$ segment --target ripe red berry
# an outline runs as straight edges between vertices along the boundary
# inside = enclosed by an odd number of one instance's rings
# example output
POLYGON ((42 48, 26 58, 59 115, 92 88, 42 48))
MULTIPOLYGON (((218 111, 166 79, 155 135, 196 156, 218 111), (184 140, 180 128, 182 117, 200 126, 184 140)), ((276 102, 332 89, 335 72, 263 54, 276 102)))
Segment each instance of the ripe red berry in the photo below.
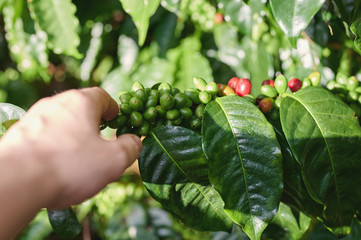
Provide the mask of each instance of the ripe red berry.
POLYGON ((233 89, 235 89, 237 84, 240 79, 236 77, 232 77, 228 82, 228 86, 232 88, 233 89))
POLYGON ((252 86, 252 85, 249 79, 245 78, 241 78, 237 83, 235 90, 235 92, 237 95, 242 97, 246 95, 250 94, 252 86))
POLYGON ((223 22, 224 18, 223 14, 221 13, 216 13, 214 17, 214 20, 215 24, 221 24, 223 22))
POLYGON ((267 98, 263 98, 259 103, 259 107, 260 109, 263 113, 267 113, 269 112, 273 109, 273 105, 274 101, 272 98, 266 97, 267 98))
POLYGON ((269 85, 273 87, 276 86, 274 84, 274 80, 270 79, 266 80, 265 79, 262 83, 262 87, 264 85, 269 85))
POLYGON ((299 91, 297 90, 301 89, 302 85, 302 82, 297 78, 292 78, 292 79, 288 81, 288 86, 291 91, 294 92, 299 91))

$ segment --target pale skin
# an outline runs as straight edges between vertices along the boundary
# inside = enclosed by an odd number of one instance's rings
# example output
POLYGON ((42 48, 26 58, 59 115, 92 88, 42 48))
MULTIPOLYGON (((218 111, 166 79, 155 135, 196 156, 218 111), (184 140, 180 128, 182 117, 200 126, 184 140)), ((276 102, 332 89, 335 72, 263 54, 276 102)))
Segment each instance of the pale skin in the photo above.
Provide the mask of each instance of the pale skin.
POLYGON ((134 135, 126 134, 113 141, 103 139, 99 133, 99 126, 101 119, 111 120, 117 115, 118 107, 115 101, 104 91, 99 88, 89 88, 80 90, 72 90, 41 100, 32 106, 22 119, 12 126, 0 140, 0 239, 12 239, 36 214, 42 208, 60 209, 80 203, 96 194, 109 183, 118 180, 126 168, 130 166, 139 155, 142 147, 140 139, 134 135))

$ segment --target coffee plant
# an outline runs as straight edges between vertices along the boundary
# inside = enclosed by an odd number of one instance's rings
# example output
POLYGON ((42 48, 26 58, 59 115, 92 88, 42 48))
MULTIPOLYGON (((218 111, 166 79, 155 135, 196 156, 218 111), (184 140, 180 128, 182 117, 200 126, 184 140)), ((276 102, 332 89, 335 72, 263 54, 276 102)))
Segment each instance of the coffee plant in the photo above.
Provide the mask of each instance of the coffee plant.
POLYGON ((119 114, 114 120, 101 122, 100 130, 104 136, 134 133, 143 139, 143 150, 138 161, 140 177, 136 175, 124 176, 121 181, 110 185, 100 194, 82 204, 69 209, 41 211, 31 224, 19 235, 17 239, 57 239, 53 232, 64 238, 79 238, 82 231, 94 235, 94 239, 308 239, 361 239, 360 190, 361 152, 360 148, 361 86, 360 0, 289 0, 106 0, 102 1, 90 0, 0 0, 0 136, 27 110, 36 100, 66 89, 96 86, 104 88, 119 103, 119 114))

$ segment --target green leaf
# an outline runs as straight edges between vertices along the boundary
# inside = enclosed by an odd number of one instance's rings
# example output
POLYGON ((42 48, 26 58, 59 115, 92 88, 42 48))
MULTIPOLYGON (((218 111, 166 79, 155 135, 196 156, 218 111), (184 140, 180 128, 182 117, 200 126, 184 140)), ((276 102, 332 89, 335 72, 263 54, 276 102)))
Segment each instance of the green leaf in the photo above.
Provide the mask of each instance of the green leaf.
POLYGON ((200 230, 213 231, 225 231, 230 230, 232 226, 232 222, 225 213, 223 209, 224 204, 221 198, 215 189, 209 184, 208 175, 208 162, 202 150, 201 141, 201 136, 191 130, 180 127, 166 126, 155 128, 144 140, 143 143, 143 149, 139 158, 139 166, 142 179, 145 186, 153 198, 159 202, 176 217, 183 221, 186 224, 200 230))
POLYGON ((210 162, 209 171, 209 178, 211 183, 220 194, 225 203, 225 211, 237 224, 241 225, 246 234, 253 240, 259 239, 263 231, 277 212, 283 188, 282 175, 282 159, 280 149, 272 126, 256 106, 244 99, 237 96, 220 97, 206 105, 202 126, 203 146, 206 155, 210 162))
POLYGON ((25 113, 25 111, 19 107, 12 104, 6 103, 0 103, 0 137, 7 131, 10 126, 22 117, 25 113))
POLYGON ((356 47, 360 50, 361 50, 361 17, 359 18, 358 18, 351 24, 350 29, 355 36, 355 38, 354 43, 356 47))
POLYGON ((132 81, 135 82, 137 81, 143 83, 144 85, 148 87, 152 86, 157 83, 162 82, 167 82, 171 84, 173 83, 173 75, 175 70, 175 66, 170 62, 166 60, 161 58, 155 57, 150 61, 144 64, 143 64, 136 70, 132 76, 132 81))
POLYGON ((32 12, 32 16, 34 20, 39 26, 48 36, 48 46, 57 54, 64 54, 72 56, 76 58, 80 58, 83 56, 78 52, 77 48, 80 42, 79 37, 77 33, 77 29, 79 25, 79 22, 75 15, 76 9, 75 5, 69 0, 32 0, 28 1, 29 7, 32 12))
POLYGON ((41 210, 36 216, 28 225, 25 231, 21 233, 20 237, 16 239, 20 240, 39 239, 46 239, 47 236, 51 234, 52 230, 52 228, 49 222, 48 216, 46 210, 41 210))
POLYGON ((246 55, 245 60, 245 66, 248 71, 250 75, 250 79, 253 87, 252 88, 251 93, 253 96, 257 96, 261 93, 260 88, 264 80, 269 78, 268 72, 271 67, 272 69, 270 58, 266 50, 265 46, 263 42, 255 42, 248 38, 243 38, 242 44, 244 47, 246 55))
POLYGON ((25 24, 34 25, 30 18, 29 21, 24 23, 21 15, 25 15, 26 9, 22 0, 8 0, 3 10, 5 29, 7 33, 5 35, 9 48, 12 59, 17 63, 17 67, 20 72, 25 73, 32 78, 40 72, 45 72, 49 64, 46 46, 46 34, 36 26, 32 26, 32 31, 30 32, 25 31, 25 24))
POLYGON ((110 96, 120 104, 119 98, 118 94, 125 89, 131 89, 133 82, 128 75, 123 73, 121 67, 118 67, 113 70, 107 74, 107 75, 101 83, 100 87, 104 89, 110 96))
POLYGON ((248 5, 243 1, 234 1, 222 0, 218 0, 218 4, 222 9, 224 11, 224 15, 225 19, 229 21, 232 25, 236 26, 241 33, 246 34, 250 34, 252 29, 252 14, 251 7, 248 5))
POLYGON ((181 1, 182 0, 161 0, 161 3, 162 7, 163 7, 169 11, 177 14, 179 10, 179 5, 181 1))
POLYGON ((163 17, 163 21, 160 22, 156 27, 154 31, 154 39, 158 44, 160 48, 160 53, 164 56, 166 52, 171 45, 172 42, 175 38, 175 31, 177 23, 177 15, 176 15, 172 13, 168 13, 163 17))
POLYGON ((246 56, 245 51, 239 42, 237 29, 227 24, 217 25, 214 29, 214 39, 218 49, 217 56, 219 60, 231 67, 234 72, 239 76, 248 76, 249 74, 248 70, 246 69, 245 64, 246 56))
POLYGON ((202 55, 200 51, 201 47, 201 43, 199 39, 195 36, 191 36, 182 40, 181 44, 176 48, 168 51, 167 56, 170 60, 176 67, 174 86, 182 90, 194 87, 193 82, 193 77, 200 77, 204 79, 208 82, 214 81, 213 76, 212 69, 209 62, 207 58, 202 55))
POLYGON ((50 223, 53 229, 56 234, 63 238, 71 238, 75 237, 81 233, 82 229, 82 227, 79 222, 75 214, 71 208, 67 208, 69 209, 59 210, 52 210, 48 209, 48 215, 50 223))
POLYGON ((138 56, 139 50, 139 49, 136 43, 132 38, 128 37, 125 35, 120 35, 118 39, 118 46, 117 53, 120 65, 121 65, 121 70, 125 73, 129 73, 133 67, 134 64, 138 56))
POLYGON ((311 198, 302 179, 301 168, 299 164, 294 157, 291 149, 287 141, 282 129, 279 119, 271 122, 274 128, 278 141, 280 145, 283 159, 283 168, 284 188, 282 197, 282 201, 296 209, 314 217, 318 217, 322 214, 323 205, 316 202, 311 198))
POLYGON ((154 13, 157 9, 160 3, 160 0, 154 0, 150 1, 146 0, 119 0, 122 4, 124 10, 132 17, 133 21, 137 28, 139 37, 138 39, 138 43, 140 46, 144 44, 146 37, 149 25, 149 20, 150 18, 154 13))
POLYGON ((325 0, 291 0, 287 1, 281 0, 270 0, 272 11, 275 18, 281 28, 284 32, 292 41, 295 47, 295 41, 294 39, 299 37, 300 33, 304 30, 321 7, 324 4, 325 0))
POLYGON ((359 205, 361 197, 361 189, 353 187, 361 185, 361 147, 361 130, 358 121, 354 115, 354 111, 329 91, 322 88, 315 87, 303 88, 295 94, 290 94, 282 101, 280 111, 281 124, 287 140, 291 148, 295 158, 301 166, 302 174, 304 182, 312 198, 318 202, 325 205, 322 217, 325 224, 332 228, 350 226, 354 214, 356 209, 359 205))
POLYGON ((275 217, 273 218, 272 223, 274 223, 287 230, 287 231, 291 237, 292 240, 296 240, 300 239, 307 230, 310 225, 311 221, 311 219, 301 212, 300 212, 298 220, 294 215, 290 207, 281 202, 279 208, 279 209, 275 217))
POLYGON ((100 22, 96 22, 98 23, 95 23, 91 31, 91 36, 90 43, 88 48, 84 59, 80 67, 80 79, 89 83, 92 71, 93 71, 95 66, 97 62, 97 57, 101 49, 102 45, 102 36, 104 27, 102 23, 100 22))

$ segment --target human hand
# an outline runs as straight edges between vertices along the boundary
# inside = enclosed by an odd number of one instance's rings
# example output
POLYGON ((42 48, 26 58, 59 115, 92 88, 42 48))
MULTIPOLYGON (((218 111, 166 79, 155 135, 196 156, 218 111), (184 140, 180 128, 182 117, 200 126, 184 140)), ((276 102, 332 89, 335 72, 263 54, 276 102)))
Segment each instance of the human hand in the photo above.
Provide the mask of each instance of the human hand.
POLYGON ((40 183, 32 190, 40 195, 42 207, 55 208, 60 208, 79 203, 94 195, 109 183, 118 179, 126 168, 131 165, 138 156, 141 150, 141 140, 134 135, 126 134, 113 141, 103 139, 99 133, 99 126, 101 118, 109 120, 115 117, 119 111, 116 103, 106 92, 99 88, 89 88, 80 90, 70 90, 49 98, 45 98, 36 103, 20 121, 12 126, 0 141, 0 160, 4 150, 11 153, 10 157, 15 158, 23 171, 36 173, 40 183))

